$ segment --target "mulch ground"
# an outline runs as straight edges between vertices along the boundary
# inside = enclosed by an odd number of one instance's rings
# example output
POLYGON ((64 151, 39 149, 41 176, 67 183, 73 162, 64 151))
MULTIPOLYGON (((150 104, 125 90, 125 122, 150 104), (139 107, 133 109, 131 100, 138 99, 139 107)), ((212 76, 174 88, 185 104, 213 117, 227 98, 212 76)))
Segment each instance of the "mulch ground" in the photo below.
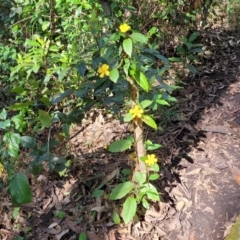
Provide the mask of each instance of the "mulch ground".
MULTIPOLYGON (((79 235, 85 231, 88 240, 106 239, 113 240, 117 239, 174 240, 210 240, 223 239, 235 217, 240 214, 240 164, 239 160, 240 130, 240 56, 239 41, 235 34, 217 29, 212 29, 202 35, 202 43, 207 46, 206 52, 202 57, 203 64, 199 68, 198 76, 192 76, 184 81, 184 88, 175 93, 179 100, 179 105, 164 125, 164 131, 153 132, 149 131, 147 136, 155 143, 160 143, 163 147, 156 152, 160 161, 161 169, 161 178, 156 184, 161 194, 161 201, 152 205, 150 209, 144 212, 139 208, 139 217, 126 226, 122 225, 116 226, 112 221, 110 213, 114 210, 118 211, 121 207, 121 202, 108 202, 106 197, 98 198, 91 198, 92 191, 102 184, 104 192, 109 193, 121 174, 121 169, 131 166, 132 158, 131 152, 119 154, 109 154, 105 149, 106 145, 113 140, 119 139, 129 133, 129 126, 118 121, 112 121, 112 116, 99 111, 91 112, 84 126, 77 126, 72 130, 72 134, 78 132, 68 147, 68 155, 71 162, 69 169, 63 176, 53 173, 46 172, 37 177, 30 176, 30 181, 34 195, 34 202, 18 208, 11 207, 11 202, 6 191, 1 189, 0 198, 0 239, 58 239, 67 240, 80 239, 79 235)), ((58 151, 65 153, 65 144, 58 151)))

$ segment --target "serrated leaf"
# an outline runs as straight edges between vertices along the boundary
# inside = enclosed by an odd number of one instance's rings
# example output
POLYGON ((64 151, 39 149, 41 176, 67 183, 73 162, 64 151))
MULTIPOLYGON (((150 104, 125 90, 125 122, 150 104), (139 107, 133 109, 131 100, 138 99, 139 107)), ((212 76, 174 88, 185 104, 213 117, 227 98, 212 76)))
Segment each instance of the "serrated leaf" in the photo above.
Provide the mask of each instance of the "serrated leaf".
POLYGON ((125 140, 118 140, 110 144, 109 149, 108 147, 108 151, 115 153, 120 152, 122 152, 130 148, 132 144, 131 141, 125 140))
POLYGON ((133 115, 130 113, 128 113, 124 115, 124 120, 123 118, 124 122, 129 122, 133 119, 133 115))
POLYGON ((152 118, 148 115, 143 115, 142 120, 144 123, 156 130, 157 130, 157 125, 153 118, 152 118))
POLYGON ((155 180, 159 178, 159 174, 155 173, 154 174, 150 174, 149 179, 150 180, 155 180))
POLYGON ((115 224, 119 224, 121 221, 119 216, 117 212, 115 211, 113 211, 112 218, 115 224))
POLYGON ((151 105, 153 101, 149 100, 143 100, 140 104, 143 109, 144 109, 151 105))
POLYGON ((22 173, 18 173, 10 182, 9 187, 9 191, 12 198, 12 201, 13 205, 18 206, 24 204, 30 203, 32 200, 32 195, 31 191, 26 175, 22 173))
POLYGON ((189 42, 193 42, 199 35, 199 32, 194 32, 194 34, 193 32, 189 38, 189 42))
POLYGON ((126 225, 128 223, 132 220, 136 213, 137 205, 136 199, 132 197, 128 197, 124 203, 123 206, 122 217, 126 225))
POLYGON ((93 197, 100 197, 104 195, 104 191, 102 190, 97 190, 93 191, 94 192, 90 195, 93 197))
POLYGON ((125 52, 126 52, 129 57, 131 57, 132 53, 132 41, 129 37, 127 40, 126 38, 123 42, 123 48, 125 52))
POLYGON ((115 187, 114 188, 110 194, 109 199, 111 200, 115 200, 120 199, 127 195, 130 191, 131 192, 134 187, 134 184, 133 183, 128 181, 128 182, 121 183, 119 184, 115 187))
POLYGON ((110 73, 109 77, 111 81, 114 81, 112 82, 116 83, 119 77, 119 73, 118 69, 115 68, 111 70, 110 73))
POLYGON ((39 116, 39 120, 44 127, 50 127, 52 123, 52 117, 47 112, 40 109, 38 111, 39 116))
POLYGON ((147 43, 147 37, 140 33, 136 32, 133 33, 129 36, 134 40, 141 43, 147 43))

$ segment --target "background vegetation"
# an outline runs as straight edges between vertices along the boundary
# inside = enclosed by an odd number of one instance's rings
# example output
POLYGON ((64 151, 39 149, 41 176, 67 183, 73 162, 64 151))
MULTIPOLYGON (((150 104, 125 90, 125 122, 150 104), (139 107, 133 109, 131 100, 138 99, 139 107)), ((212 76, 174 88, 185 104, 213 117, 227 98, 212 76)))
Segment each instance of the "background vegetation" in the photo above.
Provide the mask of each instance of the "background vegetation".
MULTIPOLYGON (((191 1, 143 0, 139 1, 123 0, 108 1, 80 0, 41 0, 37 1, 31 0, 0 0, 0 38, 0 74, 0 109, 0 131, 1 135, 0 150, 0 168, 2 176, 2 188, 7 188, 15 206, 31 202, 32 196, 28 181, 27 174, 38 175, 43 169, 43 162, 49 171, 61 172, 67 168, 67 149, 65 155, 57 155, 56 150, 64 140, 66 144, 70 138, 69 130, 73 124, 80 124, 86 115, 92 108, 104 110, 113 114, 114 118, 123 119, 124 114, 131 108, 131 87, 136 86, 139 97, 134 102, 148 112, 148 119, 142 119, 146 124, 153 128, 161 123, 153 121, 154 117, 166 118, 166 107, 177 107, 177 103, 173 95, 174 91, 184 84, 184 78, 190 75, 195 75, 200 64, 203 47, 201 43, 201 34, 208 26, 207 18, 213 21, 219 10, 227 12, 230 30, 239 31, 239 25, 239 2, 232 0, 228 2, 219 0, 191 1), (103 78, 99 76, 99 66, 106 64, 111 68, 110 76, 103 78), (119 25, 126 23, 131 27, 131 31, 141 35, 120 34, 119 25), (22 161, 21 152, 27 152, 31 157, 31 161, 22 161), (131 81, 126 80, 129 75, 133 78, 136 84, 131 85, 131 81), (127 44, 126 39, 131 39, 132 45, 127 44)), ((110 146, 109 151, 113 152, 126 150, 134 144, 128 139, 110 146)), ((135 174, 133 178, 140 188, 147 180, 147 175, 139 176, 135 174)), ((147 198, 142 199, 144 207, 149 207, 146 199, 159 200, 157 196, 149 196, 156 190, 152 185, 147 198)), ((122 216, 126 223, 133 218, 135 211, 132 216, 122 216)), ((133 186, 128 182, 131 186, 121 197, 132 192, 133 186)), ((113 193, 109 198, 115 200, 121 198, 113 193)), ((148 181, 157 179, 158 175, 153 174, 148 181)), ((131 121, 131 116, 127 115, 124 120, 131 121)), ((119 215, 115 215, 115 222, 118 222, 119 215)), ((148 142, 154 150, 154 143, 148 142)), ((132 197, 127 199, 132 202, 132 197)), ((147 144, 145 148, 150 149, 147 144)), ((119 192, 118 188, 114 190, 119 192)))

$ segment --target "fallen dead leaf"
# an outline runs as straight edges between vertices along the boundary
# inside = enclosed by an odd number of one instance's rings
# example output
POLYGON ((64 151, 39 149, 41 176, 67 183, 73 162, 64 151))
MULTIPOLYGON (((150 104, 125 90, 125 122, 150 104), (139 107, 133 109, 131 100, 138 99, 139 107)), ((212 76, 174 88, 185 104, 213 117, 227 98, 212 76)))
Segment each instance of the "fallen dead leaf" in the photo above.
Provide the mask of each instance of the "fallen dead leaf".
POLYGON ((176 207, 177 211, 181 211, 183 208, 185 204, 186 203, 182 200, 181 200, 177 202, 176 207))
POLYGON ((93 234, 93 233, 87 231, 86 233, 87 237, 88 240, 103 240, 104 239, 103 236, 93 234))
POLYGON ((65 234, 69 232, 69 229, 66 229, 56 235, 55 236, 56 240, 60 240, 65 234))

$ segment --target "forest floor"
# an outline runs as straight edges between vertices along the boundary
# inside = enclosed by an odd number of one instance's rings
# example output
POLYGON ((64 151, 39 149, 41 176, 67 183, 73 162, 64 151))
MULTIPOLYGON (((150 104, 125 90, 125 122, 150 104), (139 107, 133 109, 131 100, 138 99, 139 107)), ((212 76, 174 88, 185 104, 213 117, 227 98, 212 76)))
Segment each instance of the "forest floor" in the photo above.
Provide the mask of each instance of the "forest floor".
MULTIPOLYGON (((111 240, 121 239, 164 240, 212 240, 223 239, 235 218, 240 212, 240 116, 240 34, 216 28, 212 28, 202 35, 202 42, 206 47, 204 61, 199 68, 199 73, 194 77, 189 78, 184 81, 184 88, 176 93, 180 105, 164 131, 153 132, 149 131, 148 136, 154 143, 160 143, 163 147, 155 152, 158 156, 161 167, 161 178, 156 184, 161 194, 161 201, 152 205, 151 209, 144 212, 139 208, 139 217, 126 226, 117 226, 112 223, 111 214, 113 210, 119 211, 122 202, 108 202, 106 197, 91 198, 92 191, 100 186, 107 194, 121 176, 121 170, 130 166, 133 158, 131 152, 118 154, 110 154, 105 149, 105 145, 113 140, 121 138, 129 132, 128 125, 122 124, 116 120, 112 121, 112 116, 96 111, 91 112, 86 122, 81 126, 76 126, 72 131, 72 135, 77 132, 76 136, 72 138, 68 149, 70 168, 61 176, 55 173, 44 172, 39 177, 29 176, 30 182, 34 196, 34 201, 19 208, 12 208, 8 193, 2 189, 0 196, 1 201, 0 210, 0 239, 37 239, 41 240, 50 239, 64 240, 85 239, 78 236, 85 231, 88 240, 106 239, 111 240)), ((65 154, 66 146, 62 145, 58 152, 65 154)), ((29 158, 24 152, 22 157, 29 158)))

